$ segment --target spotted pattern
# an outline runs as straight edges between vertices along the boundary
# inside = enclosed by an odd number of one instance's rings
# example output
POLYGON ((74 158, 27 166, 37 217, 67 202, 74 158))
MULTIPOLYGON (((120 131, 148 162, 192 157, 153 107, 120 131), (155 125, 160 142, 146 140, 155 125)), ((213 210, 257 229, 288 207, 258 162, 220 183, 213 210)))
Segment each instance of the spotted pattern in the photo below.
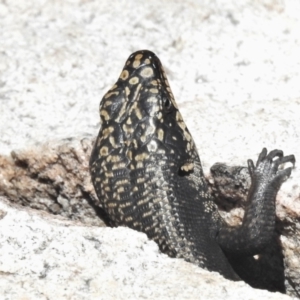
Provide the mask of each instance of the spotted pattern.
MULTIPOLYGON (((211 247, 215 247, 217 252, 222 252, 215 242, 209 239, 209 233, 214 234, 215 228, 207 226, 206 219, 200 216, 200 211, 214 211, 214 205, 208 194, 200 162, 194 142, 180 114, 163 67, 156 55, 149 51, 139 51, 129 57, 117 82, 105 95, 100 104, 101 128, 90 161, 90 166, 92 178, 99 200, 98 205, 103 207, 114 225, 124 225, 146 233, 148 237, 156 241, 162 251, 173 257, 180 257, 212 270, 220 271, 210 258, 211 247), (188 199, 185 194, 184 190, 189 190, 192 201, 187 206, 188 199), (185 225, 184 218, 188 218, 192 221, 185 225), (190 226, 194 221, 198 226, 190 226)), ((223 272, 230 278, 230 273, 223 272)))
MULTIPOLYGON (((179 257, 210 270, 215 271, 232 280, 239 280, 222 249, 239 251, 245 240, 245 234, 256 234, 248 223, 255 224, 251 219, 258 203, 263 203, 262 194, 258 197, 252 195, 254 205, 250 209, 249 218, 239 230, 228 229, 221 218, 208 192, 200 161, 193 139, 180 114, 164 70, 160 61, 154 53, 144 50, 132 54, 127 60, 118 80, 103 98, 100 104, 101 127, 91 155, 90 168, 92 179, 98 198, 96 204, 104 209, 113 225, 117 226, 122 225, 144 232, 157 243, 162 251, 172 257, 179 257)), ((247 244, 243 251, 248 255, 247 244)), ((268 186, 263 183, 263 190, 268 186)), ((274 219, 271 213, 269 219, 274 219)))

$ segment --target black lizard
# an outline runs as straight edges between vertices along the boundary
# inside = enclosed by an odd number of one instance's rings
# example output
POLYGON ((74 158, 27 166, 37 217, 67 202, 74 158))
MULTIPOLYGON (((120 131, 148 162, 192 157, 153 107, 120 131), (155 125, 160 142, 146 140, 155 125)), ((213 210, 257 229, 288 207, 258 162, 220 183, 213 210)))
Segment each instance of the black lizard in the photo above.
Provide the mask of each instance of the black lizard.
POLYGON ((242 225, 237 228, 229 227, 222 219, 208 190, 195 144, 179 112, 161 63, 155 54, 146 50, 133 53, 129 58, 117 82, 102 99, 100 106, 101 128, 90 158, 90 170, 94 187, 99 199, 96 204, 104 208, 113 226, 126 226, 145 233, 159 245, 161 251, 172 257, 179 257, 212 271, 217 271, 230 280, 241 280, 229 262, 233 257, 242 258, 259 254, 270 242, 274 232, 275 214, 275 198, 281 183, 291 175, 291 167, 278 171, 278 165, 287 162, 295 163, 294 155, 284 157, 282 151, 274 150, 268 153, 265 147, 259 156, 256 167, 250 159, 248 165, 252 181, 248 196, 248 203, 242 225))

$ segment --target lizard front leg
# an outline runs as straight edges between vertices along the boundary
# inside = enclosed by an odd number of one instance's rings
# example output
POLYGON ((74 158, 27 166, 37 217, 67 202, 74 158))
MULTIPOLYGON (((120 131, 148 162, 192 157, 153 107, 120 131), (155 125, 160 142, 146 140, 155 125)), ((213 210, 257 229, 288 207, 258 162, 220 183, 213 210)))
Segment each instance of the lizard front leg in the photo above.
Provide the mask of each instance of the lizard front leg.
POLYGON ((275 199, 278 191, 282 183, 290 176, 292 168, 290 167, 279 171, 278 168, 281 164, 288 162, 295 164, 295 159, 294 155, 284 156, 282 150, 273 150, 268 155, 265 147, 259 155, 259 157, 255 167, 252 160, 248 160, 248 167, 251 178, 251 186, 248 195, 244 218, 241 227, 229 227, 224 224, 220 229, 216 238, 218 243, 225 253, 232 255, 245 256, 252 256, 261 253, 271 240, 275 229, 275 199))

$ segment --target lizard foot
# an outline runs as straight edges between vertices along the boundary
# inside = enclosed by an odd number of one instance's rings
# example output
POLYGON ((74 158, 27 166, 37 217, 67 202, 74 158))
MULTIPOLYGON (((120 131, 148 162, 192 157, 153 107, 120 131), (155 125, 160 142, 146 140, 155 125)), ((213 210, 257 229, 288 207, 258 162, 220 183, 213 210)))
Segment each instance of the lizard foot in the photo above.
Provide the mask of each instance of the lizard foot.
POLYGON ((264 147, 258 158, 257 162, 255 167, 252 160, 248 159, 248 167, 249 171, 252 181, 262 181, 266 184, 274 188, 274 187, 278 190, 281 184, 291 175, 292 167, 289 167, 285 169, 278 170, 280 165, 288 162, 293 164, 293 168, 296 160, 294 155, 283 156, 283 151, 279 150, 272 150, 268 155, 266 147, 265 149, 264 147))

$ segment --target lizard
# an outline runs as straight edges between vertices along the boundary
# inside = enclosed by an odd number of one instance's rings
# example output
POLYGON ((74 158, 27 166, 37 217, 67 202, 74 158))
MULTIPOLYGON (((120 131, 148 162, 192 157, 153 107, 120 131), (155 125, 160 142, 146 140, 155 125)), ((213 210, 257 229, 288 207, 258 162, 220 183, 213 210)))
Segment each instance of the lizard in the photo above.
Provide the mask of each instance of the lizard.
POLYGON ((158 57, 150 50, 140 50, 130 55, 117 81, 101 100, 99 109, 101 126, 90 157, 90 174, 98 198, 95 203, 106 212, 111 226, 125 226, 144 233, 158 244, 160 250, 172 257, 182 258, 208 270, 218 272, 226 278, 235 281, 242 280, 231 265, 232 257, 249 258, 260 253, 267 247, 273 235, 275 223, 275 198, 282 183, 291 175, 292 167, 278 169, 283 164, 289 162, 295 164, 295 155, 284 156, 282 150, 275 150, 268 152, 266 148, 262 149, 255 166, 252 160, 248 160, 248 168, 251 178, 251 184, 248 194, 244 217, 240 227, 231 227, 222 219, 206 182, 198 153, 193 139, 179 111, 163 67, 158 57))

